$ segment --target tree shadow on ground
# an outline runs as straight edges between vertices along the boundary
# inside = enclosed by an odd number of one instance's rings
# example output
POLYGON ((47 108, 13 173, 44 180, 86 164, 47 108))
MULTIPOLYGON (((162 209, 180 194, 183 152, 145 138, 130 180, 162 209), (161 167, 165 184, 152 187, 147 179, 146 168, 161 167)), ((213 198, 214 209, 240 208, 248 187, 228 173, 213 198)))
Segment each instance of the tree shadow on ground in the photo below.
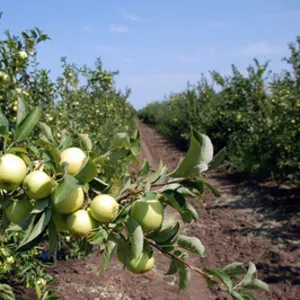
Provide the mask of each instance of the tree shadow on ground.
POLYGON ((215 205, 215 207, 239 210, 248 210, 255 218, 257 222, 253 223, 250 227, 234 229, 228 231, 239 231, 243 236, 254 235, 267 237, 275 241, 281 239, 287 248, 292 251, 298 246, 296 242, 300 240, 300 188, 292 188, 279 186, 274 184, 270 185, 263 185, 246 179, 243 174, 213 173, 210 178, 218 180, 218 184, 221 191, 224 195, 223 199, 215 205), (230 199, 226 195, 236 195, 230 199))
POLYGON ((298 267, 290 266, 272 265, 263 263, 259 263, 255 265, 259 271, 259 272, 264 274, 264 279, 267 283, 271 284, 278 283, 283 281, 287 281, 293 285, 299 285, 300 283, 300 268, 298 267))

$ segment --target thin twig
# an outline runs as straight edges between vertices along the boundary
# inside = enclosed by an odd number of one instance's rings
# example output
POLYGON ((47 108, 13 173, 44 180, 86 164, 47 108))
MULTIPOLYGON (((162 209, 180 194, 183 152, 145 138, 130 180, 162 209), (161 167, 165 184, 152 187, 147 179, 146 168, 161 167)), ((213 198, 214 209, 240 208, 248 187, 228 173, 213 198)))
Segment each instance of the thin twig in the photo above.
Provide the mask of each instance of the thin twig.
POLYGON ((211 280, 213 280, 213 277, 207 274, 202 270, 193 266, 192 266, 188 263, 182 259, 178 257, 171 253, 166 253, 158 246, 154 243, 150 241, 148 241, 150 245, 157 249, 165 255, 171 258, 179 260, 182 263, 188 267, 192 270, 199 274, 200 274, 207 278, 211 280))

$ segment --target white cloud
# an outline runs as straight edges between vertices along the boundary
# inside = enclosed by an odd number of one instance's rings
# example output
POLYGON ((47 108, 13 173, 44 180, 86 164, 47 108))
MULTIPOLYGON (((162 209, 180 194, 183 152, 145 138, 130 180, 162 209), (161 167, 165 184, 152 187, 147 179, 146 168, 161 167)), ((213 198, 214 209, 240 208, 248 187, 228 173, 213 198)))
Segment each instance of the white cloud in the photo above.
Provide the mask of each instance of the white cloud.
POLYGON ((139 23, 145 22, 144 20, 133 14, 129 13, 125 11, 122 12, 123 15, 127 20, 139 23))
POLYGON ((283 54, 286 50, 286 46, 278 45, 272 45, 268 42, 266 41, 262 41, 260 42, 252 43, 245 46, 231 53, 233 55, 244 56, 248 56, 252 57, 259 56, 278 55, 283 54))
POLYGON ((119 25, 111 24, 109 27, 110 31, 115 32, 121 33, 125 33, 129 31, 129 27, 125 25, 119 25))

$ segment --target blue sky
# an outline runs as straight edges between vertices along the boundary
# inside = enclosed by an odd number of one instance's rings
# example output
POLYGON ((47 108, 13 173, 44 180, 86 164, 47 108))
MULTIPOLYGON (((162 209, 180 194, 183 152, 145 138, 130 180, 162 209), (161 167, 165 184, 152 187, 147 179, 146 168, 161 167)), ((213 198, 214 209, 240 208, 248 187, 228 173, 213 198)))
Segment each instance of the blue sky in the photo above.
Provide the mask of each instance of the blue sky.
POLYGON ((127 86, 133 90, 129 100, 137 109, 152 101, 160 100, 172 91, 177 92, 185 88, 187 81, 194 83, 200 79, 201 73, 207 74, 211 70, 216 70, 223 74, 228 74, 232 63, 236 64, 243 72, 255 56, 263 63, 267 59, 271 60, 271 70, 279 71, 286 66, 280 59, 288 54, 287 44, 300 34, 300 0, 253 0, 249 1, 233 0, 204 1, 200 0, 145 0, 123 1, 77 0, 69 1, 57 0, 45 1, 29 0, 27 1, 1 1, 0 10, 4 12, 1 24, 1 32, 8 28, 15 34, 19 34, 22 30, 36 26, 45 31, 53 39, 40 46, 38 57, 42 67, 52 70, 53 78, 60 74, 60 57, 67 56, 69 62, 92 65, 96 57, 101 57, 106 70, 120 70, 120 75, 116 77, 116 86, 122 90, 127 86))

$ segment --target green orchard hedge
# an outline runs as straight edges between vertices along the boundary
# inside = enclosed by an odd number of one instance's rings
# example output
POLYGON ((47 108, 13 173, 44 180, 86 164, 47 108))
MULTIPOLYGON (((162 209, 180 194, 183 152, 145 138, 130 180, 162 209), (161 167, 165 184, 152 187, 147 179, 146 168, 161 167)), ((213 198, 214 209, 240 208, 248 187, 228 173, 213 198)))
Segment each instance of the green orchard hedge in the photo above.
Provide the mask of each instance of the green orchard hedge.
POLYGON ((189 131, 191 126, 210 136, 218 151, 226 146, 230 165, 238 170, 247 172, 259 179, 267 179, 272 178, 291 181, 299 179, 300 169, 300 36, 295 43, 289 44, 290 56, 284 59, 290 69, 283 71, 279 74, 274 74, 268 70, 268 63, 261 64, 254 58, 254 64, 247 67, 247 75, 242 74, 233 64, 231 76, 223 76, 215 71, 211 73, 212 84, 204 77, 195 85, 189 85, 185 91, 175 94, 171 94, 167 100, 153 103, 139 111, 139 117, 165 135, 170 136, 177 143, 186 146, 189 138, 189 131))

